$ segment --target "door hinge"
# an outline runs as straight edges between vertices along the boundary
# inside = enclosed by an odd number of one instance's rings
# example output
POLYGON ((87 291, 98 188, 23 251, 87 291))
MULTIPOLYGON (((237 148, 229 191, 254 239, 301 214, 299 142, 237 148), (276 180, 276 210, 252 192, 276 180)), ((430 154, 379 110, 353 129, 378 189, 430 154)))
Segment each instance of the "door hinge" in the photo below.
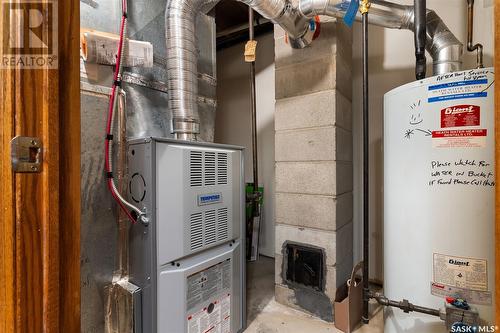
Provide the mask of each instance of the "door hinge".
POLYGON ((17 136, 11 140, 11 164, 14 173, 40 173, 42 170, 43 152, 43 148, 41 139, 34 137, 29 137, 17 136))

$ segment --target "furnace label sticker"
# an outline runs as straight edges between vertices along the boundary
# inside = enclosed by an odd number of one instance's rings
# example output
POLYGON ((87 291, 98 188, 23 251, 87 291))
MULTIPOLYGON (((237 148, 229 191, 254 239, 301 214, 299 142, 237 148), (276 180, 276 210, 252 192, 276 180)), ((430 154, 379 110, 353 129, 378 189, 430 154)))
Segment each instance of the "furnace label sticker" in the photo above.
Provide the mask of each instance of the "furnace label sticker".
POLYGON ((484 305, 492 305, 492 293, 487 291, 479 291, 461 288, 457 287, 447 286, 443 284, 435 283, 431 282, 431 294, 435 296, 444 298, 448 297, 461 298, 467 300, 467 302, 471 304, 484 305))
POLYGON ((428 103, 438 102, 450 100, 461 99, 484 97, 487 97, 488 79, 479 79, 477 80, 469 80, 454 82, 440 84, 434 85, 428 87, 428 103))
POLYGON ((206 307, 192 314, 189 314, 187 319, 188 333, 230 333, 231 326, 230 315, 230 310, 231 306, 230 299, 230 293, 224 296, 215 300, 206 307))
POLYGON ((227 259, 198 273, 192 275, 187 278, 187 302, 186 323, 188 333, 230 333, 231 319, 231 282, 232 271, 231 260, 227 259))
POLYGON ((487 260, 451 256, 434 253, 433 258, 433 282, 439 285, 442 285, 477 291, 488 291, 487 260))
POLYGON ((482 148, 486 146, 487 129, 469 129, 465 130, 448 130, 432 131, 432 144, 433 148, 482 148))
POLYGON ((453 106, 447 107, 441 110, 441 128, 457 127, 476 126, 480 126, 480 106, 472 105, 457 105, 453 106))

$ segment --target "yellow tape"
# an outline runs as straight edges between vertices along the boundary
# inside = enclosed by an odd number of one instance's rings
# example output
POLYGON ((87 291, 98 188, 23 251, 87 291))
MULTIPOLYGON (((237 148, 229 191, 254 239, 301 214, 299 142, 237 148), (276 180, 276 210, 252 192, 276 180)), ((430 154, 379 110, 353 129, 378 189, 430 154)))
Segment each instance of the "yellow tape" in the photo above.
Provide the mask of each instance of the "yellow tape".
POLYGON ((256 58, 256 53, 257 41, 255 40, 250 40, 246 43, 245 48, 244 56, 245 58, 245 62, 255 62, 256 58))

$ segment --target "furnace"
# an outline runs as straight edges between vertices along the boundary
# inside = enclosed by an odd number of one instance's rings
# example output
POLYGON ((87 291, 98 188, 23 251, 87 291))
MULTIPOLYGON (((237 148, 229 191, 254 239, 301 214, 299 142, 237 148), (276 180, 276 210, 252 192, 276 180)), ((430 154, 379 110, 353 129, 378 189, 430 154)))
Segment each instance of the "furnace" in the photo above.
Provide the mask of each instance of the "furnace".
POLYGON ((129 170, 139 181, 131 181, 130 190, 138 204, 151 218, 145 223, 138 223, 132 226, 130 236, 130 281, 141 288, 142 308, 140 304, 134 305, 136 326, 135 332, 147 333, 162 332, 178 332, 201 333, 211 329, 223 333, 238 332, 244 324, 245 277, 244 242, 241 237, 244 229, 244 190, 242 166, 243 157, 242 148, 232 146, 152 138, 131 140, 129 148, 129 170))

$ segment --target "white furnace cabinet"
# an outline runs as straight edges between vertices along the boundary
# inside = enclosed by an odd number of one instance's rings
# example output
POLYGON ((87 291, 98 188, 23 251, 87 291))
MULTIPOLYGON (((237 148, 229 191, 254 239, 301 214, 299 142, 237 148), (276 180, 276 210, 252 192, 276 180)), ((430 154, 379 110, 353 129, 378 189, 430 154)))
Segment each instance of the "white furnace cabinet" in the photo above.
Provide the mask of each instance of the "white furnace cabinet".
POLYGON ((141 288, 141 304, 135 307, 136 331, 142 333, 201 333, 209 331, 216 333, 235 333, 241 331, 244 323, 245 286, 244 233, 244 201, 243 152, 241 147, 153 138, 131 140, 128 151, 130 183, 129 196, 134 203, 145 209, 150 220, 147 225, 137 224, 131 227, 130 250, 130 281, 141 288))
MULTIPOLYGON (((476 69, 442 75, 405 85, 395 89, 385 95, 384 133, 384 289, 387 297, 396 300, 407 299, 412 303, 427 307, 442 308, 445 296, 459 296, 464 298, 473 306, 477 307, 484 324, 494 322, 495 279, 494 234, 494 77, 492 69, 476 69)), ((387 308, 386 314, 385 332, 425 333, 446 332, 444 324, 438 318, 417 314, 406 314, 399 310, 387 308)))

